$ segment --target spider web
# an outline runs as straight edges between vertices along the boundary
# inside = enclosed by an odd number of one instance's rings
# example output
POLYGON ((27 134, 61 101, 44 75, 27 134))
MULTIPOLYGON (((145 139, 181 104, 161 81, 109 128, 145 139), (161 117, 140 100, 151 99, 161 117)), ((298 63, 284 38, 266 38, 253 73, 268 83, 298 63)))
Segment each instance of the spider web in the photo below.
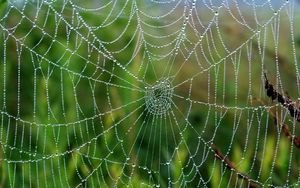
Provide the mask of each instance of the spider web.
POLYGON ((300 153, 295 137, 300 136, 299 123, 289 115, 289 110, 266 95, 264 72, 277 91, 297 102, 300 91, 298 66, 299 34, 299 19, 296 0, 271 1, 238 0, 206 0, 96 1, 67 0, 63 1, 21 0, 12 0, 0 3, 1 51, 1 84, 0 171, 1 186, 8 187, 96 187, 126 186, 187 187, 233 187, 298 186, 300 179, 300 153), (291 135, 277 124, 288 126, 291 135))

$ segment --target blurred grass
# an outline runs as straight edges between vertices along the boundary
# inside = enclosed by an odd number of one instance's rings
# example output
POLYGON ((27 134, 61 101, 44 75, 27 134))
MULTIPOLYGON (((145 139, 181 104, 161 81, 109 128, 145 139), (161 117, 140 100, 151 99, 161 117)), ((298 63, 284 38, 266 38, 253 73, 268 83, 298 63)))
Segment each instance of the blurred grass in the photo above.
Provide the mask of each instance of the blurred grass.
MULTIPOLYGON (((98 141, 94 141, 88 146, 81 148, 78 152, 94 155, 101 159, 109 156, 111 161, 101 161, 96 159, 84 158, 76 152, 65 156, 47 160, 43 159, 43 163, 33 165, 23 164, 11 164, 1 161, 1 187, 17 187, 18 182, 26 181, 22 185, 37 187, 39 182, 49 183, 49 187, 56 187, 74 186, 80 183, 79 175, 85 177, 93 172, 93 168, 99 166, 97 173, 86 185, 95 185, 99 181, 102 186, 112 186, 123 171, 130 173, 133 169, 132 180, 133 187, 138 187, 149 180, 148 170, 141 167, 152 166, 145 158, 152 155, 161 156, 164 160, 168 159, 175 146, 173 142, 168 146, 162 146, 165 153, 158 154, 153 151, 148 151, 147 145, 159 147, 158 140, 150 141, 152 128, 145 128, 145 139, 139 138, 138 142, 143 146, 135 146, 128 163, 134 163, 138 161, 135 167, 128 165, 124 171, 124 165, 112 161, 126 161, 122 155, 123 149, 129 151, 131 145, 134 141, 145 116, 133 126, 138 117, 139 113, 134 113, 118 127, 105 133, 98 141), (133 127, 126 137, 120 138, 118 132, 124 133, 128 130, 128 126, 133 127), (33 175, 38 177, 38 181, 32 180, 33 175), (118 144, 121 139, 124 143, 123 147, 118 144), (109 154, 114 147, 116 148, 113 155, 109 154)), ((21 117, 31 122, 50 124, 60 122, 65 123, 77 121, 94 115, 100 112, 106 112, 110 110, 110 105, 115 108, 129 103, 142 97, 142 93, 115 87, 108 88, 106 85, 84 80, 69 73, 66 73, 61 69, 38 57, 32 58, 29 52, 24 52, 22 56, 21 73, 21 117), (35 117, 33 117, 34 102, 32 97, 34 85, 32 73, 36 73, 37 84, 35 117), (96 102, 91 100, 92 92, 94 92, 96 102), (33 62, 34 66, 23 64, 33 62), (79 87, 74 88, 74 83, 78 83, 79 87), (60 92, 62 88, 64 92, 62 97, 60 92), (49 114, 50 105, 53 114, 49 114), (94 83, 95 89, 90 91, 94 83), (81 104, 80 108, 75 104, 81 104)), ((240 117, 237 112, 229 112, 222 120, 221 126, 216 131, 216 117, 225 112, 215 107, 199 106, 194 106, 189 118, 194 120, 193 125, 198 132, 205 131, 202 135, 205 140, 212 139, 224 153, 229 152, 228 156, 237 165, 240 172, 249 172, 250 177, 256 178, 259 167, 251 162, 262 160, 261 182, 265 182, 271 175, 274 184, 284 185, 290 157, 294 158, 289 151, 290 144, 283 135, 278 140, 276 130, 271 122, 267 128, 259 133, 263 135, 268 130, 266 141, 262 139, 260 143, 266 142, 266 146, 259 144, 257 152, 262 158, 253 158, 255 149, 255 137, 258 133, 258 126, 262 125, 267 124, 267 116, 263 116, 260 125, 254 122, 250 128, 249 123, 252 112, 242 112, 249 115, 240 114, 243 119, 238 126, 237 133, 233 135, 234 124, 233 117, 240 117), (251 137, 245 151, 245 130, 249 127, 251 137), (280 139, 275 167, 272 163, 277 142, 280 139), (210 122, 204 130, 205 121, 210 122), (231 138, 236 139, 233 146, 231 138), (274 174, 269 173, 274 167, 274 174), (254 166, 251 172, 250 167, 254 166)), ((1 142, 14 146, 15 136, 4 136, 16 132, 17 136, 26 135, 28 140, 31 135, 39 137, 38 142, 27 145, 17 141, 16 148, 33 153, 41 153, 36 157, 41 157, 69 150, 84 143, 98 134, 111 127, 144 102, 142 100, 138 105, 125 107, 101 117, 102 125, 93 125, 93 129, 87 127, 90 122, 74 123, 69 127, 56 128, 49 126, 39 128, 32 126, 21 129, 25 126, 2 115, 2 129, 1 142)), ((225 104, 229 106, 252 106, 248 91, 249 85, 248 81, 249 65, 242 64, 239 68, 232 64, 220 66, 218 72, 213 68, 206 74, 201 75, 193 81, 192 99, 209 103, 225 104), (226 96, 222 99, 222 88, 224 84, 226 88, 226 96), (208 86, 208 73, 212 84, 208 86), (235 67, 240 73, 233 72, 235 67), (234 87, 237 79, 238 88, 234 87)), ((92 76, 96 66, 89 65, 85 68, 86 62, 80 58, 66 51, 64 47, 53 42, 51 38, 43 36, 39 30, 34 28, 23 43, 31 47, 38 44, 37 53, 67 69, 77 72, 84 70, 81 74, 92 76), (47 48, 52 45, 51 50, 47 52, 47 48)), ((10 38, 7 43, 7 60, 6 65, 7 81, 7 106, 5 111, 17 118, 17 68, 16 45, 14 39, 10 38)), ((171 165, 162 170, 161 174, 151 174, 153 183, 160 181, 163 187, 168 187, 168 177, 176 181, 183 182, 183 178, 190 179, 196 178, 182 175, 183 171, 196 173, 193 165, 188 166, 189 154, 185 147, 181 145, 171 165)), ((209 155, 207 165, 199 169, 203 178, 210 179, 209 186, 213 187, 234 185, 235 178, 228 182, 233 173, 227 170, 223 175, 224 166, 213 155, 209 155)), ((282 90, 288 91, 293 98, 297 98, 297 89, 291 84, 295 79, 292 62, 291 47, 285 47, 286 37, 280 38, 279 55, 288 61, 279 65, 283 86, 282 90)), ((270 79, 275 82, 275 75, 274 57, 268 55, 265 59, 265 68, 259 65, 251 67, 253 82, 253 97, 262 97, 266 104, 270 103, 261 90, 262 86, 260 77, 262 69, 267 68, 270 73, 270 79)), ((63 23, 57 32, 52 27, 59 24, 53 15, 48 15, 45 30, 49 33, 58 33, 56 39, 72 50, 76 49, 76 34, 72 34, 67 38, 63 23)), ((95 62, 129 82, 142 88, 141 84, 111 61, 99 56, 98 52, 92 52, 89 60, 95 62)), ((240 34, 245 31, 232 25, 221 27, 221 34, 230 48, 234 49, 249 37, 249 33, 240 34)), ((116 38, 127 23, 126 19, 121 18, 105 29, 96 30, 94 34, 104 41, 110 41, 116 38)), ((0 153, 1 158, 19 160, 35 158, 17 150, 2 146, 0 153)), ((175 83, 179 83, 199 71, 195 57, 191 57, 191 62, 183 67, 181 75, 175 79, 175 83)), ((118 50, 130 41, 133 32, 138 20, 133 19, 132 25, 124 35, 121 41, 113 45, 106 45, 108 51, 118 50)), ((138 53, 137 57, 125 68, 142 78, 145 70, 138 72, 140 64, 144 54, 138 53)), ((116 59, 120 62, 128 62, 137 41, 135 40, 121 53, 116 54, 116 59)), ((95 19, 95 14, 81 12, 82 17, 92 25, 103 22, 109 9, 95 19)), ((185 140, 189 140, 190 151, 195 153, 197 144, 201 143, 194 134, 187 131, 183 136, 185 140)), ((227 54, 219 41, 216 45, 219 53, 213 52, 209 58, 214 64, 227 54)), ((21 18, 20 13, 12 10, 5 22, 7 27, 14 26, 21 18)), ((25 36, 32 27, 31 23, 24 21, 13 35, 20 37, 25 36)), ((108 73, 102 72, 97 79, 116 84, 125 85, 123 81, 113 78, 108 73)), ((176 88, 176 93, 188 96, 188 83, 176 88)), ((291 178, 295 180, 297 169, 300 163, 296 159, 291 162, 293 168, 291 178)), ((165 67, 161 65, 164 61, 157 61, 155 65, 156 73, 162 73, 165 67)), ((152 84, 155 80, 154 71, 148 71, 147 76, 147 83, 152 84)), ((185 113, 189 106, 186 101, 178 101, 178 105, 185 113)), ((85 55, 88 44, 83 44, 76 52, 81 55, 85 55)), ((211 38, 205 38, 203 43, 208 44, 214 39, 218 39, 217 33, 212 33, 211 38)), ((6 1, 0 1, 0 16, 4 13, 6 9, 6 1)), ((275 44, 268 39, 266 46, 273 53, 275 44)), ((45 15, 41 14, 36 24, 41 26, 46 19, 45 15)), ((199 151, 195 159, 201 161, 205 151, 199 151)), ((170 123, 166 124, 162 131, 170 134, 170 123)), ((71 10, 66 9, 62 14, 71 20, 68 16, 72 15, 71 10)), ((290 31, 288 27, 282 26, 281 36, 290 31)), ((248 62, 244 48, 241 63, 248 62)), ((196 180, 187 186, 196 186, 200 180, 197 174, 196 180)), ((26 14, 34 18, 34 12, 28 7, 26 14)), ((185 57, 179 55, 175 62, 183 62, 185 57)), ((196 37, 191 30, 187 34, 195 41, 196 37)), ((123 182, 129 182, 130 177, 122 176, 123 182)), ((177 64, 171 73, 176 72, 181 64, 177 64)), ((184 119, 178 118, 179 124, 184 125, 184 119)), ((299 49, 300 36, 295 39, 299 49)), ((252 62, 259 62, 259 57, 254 57, 252 62)), ((155 159, 153 171, 157 170, 157 163, 155 159)), ((124 12, 128 16, 131 10, 127 8, 124 12)), ((179 130, 173 134, 179 138, 179 130)), ((268 30, 268 36, 272 36, 272 32, 268 30)), ((295 151, 294 155, 299 156, 299 152, 295 151)), ((145 47, 141 47, 141 52, 145 51, 145 47)), ((1 43, 5 39, 1 35, 1 43)), ((161 49, 153 49, 154 53, 161 49)), ((119 182, 118 186, 125 186, 119 182)), ((1 65, 2 76, 4 71, 1 65)), ((61 6, 59 1, 56 6, 61 6)), ((179 187, 180 183, 173 186, 179 187)), ((3 52, 3 44, 0 48, 3 52)), ((159 124, 158 120, 153 124, 159 124)), ((154 31, 159 33, 164 31, 154 31)), ((1 89, 3 84, 1 80, 1 89)))

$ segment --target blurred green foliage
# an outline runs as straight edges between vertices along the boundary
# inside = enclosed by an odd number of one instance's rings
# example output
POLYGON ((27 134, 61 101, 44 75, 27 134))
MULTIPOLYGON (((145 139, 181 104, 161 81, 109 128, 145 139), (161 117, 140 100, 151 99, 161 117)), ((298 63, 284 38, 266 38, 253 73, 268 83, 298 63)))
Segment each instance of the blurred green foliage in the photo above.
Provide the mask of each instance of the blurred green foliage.
MULTIPOLYGON (((47 13, 47 7, 42 7, 35 24, 51 36, 45 35, 27 19, 22 20, 22 12, 12 8, 1 24, 9 28, 21 23, 14 31, 13 36, 6 41, 6 50, 0 45, 0 50, 6 54, 7 59, 0 69, 0 76, 6 74, 6 80, 0 82, 1 89, 6 83, 6 107, 4 103, 4 92, 1 92, 0 102, 2 111, 6 112, 15 118, 11 118, 2 114, 1 142, 0 159, 22 161, 18 163, 0 162, 1 187, 18 187, 20 183, 26 187, 73 187, 81 183, 85 186, 97 187, 96 185, 112 187, 118 179, 117 186, 123 187, 130 181, 133 187, 138 187, 149 182, 150 186, 160 183, 162 187, 167 187, 171 180, 175 183, 174 187, 184 186, 196 187, 201 179, 208 180, 207 187, 219 187, 234 186, 238 178, 211 152, 204 145, 192 129, 181 130, 187 123, 174 106, 174 116, 179 120, 175 123, 172 117, 170 122, 161 122, 166 120, 161 117, 152 118, 144 114, 143 97, 144 93, 113 86, 118 85, 132 87, 131 84, 144 88, 146 87, 128 73, 133 72, 140 78, 146 75, 145 82, 152 84, 156 79, 155 74, 162 74, 166 63, 158 60, 151 71, 141 68, 141 61, 146 64, 144 53, 146 47, 141 44, 140 51, 128 66, 124 62, 130 62, 132 53, 140 39, 137 37, 130 43, 138 21, 135 16, 128 29, 117 43, 100 46, 100 51, 117 51, 127 46, 122 52, 113 55, 125 67, 128 72, 95 50, 87 54, 90 44, 80 40, 78 34, 55 16, 55 12, 47 13), (136 100, 137 104, 129 105, 91 120, 83 120, 126 104, 136 100), (167 161, 176 150, 176 153, 169 166, 161 165, 160 161, 167 161), (176 149, 176 138, 186 140, 187 146, 182 144, 176 149), (21 42, 24 46, 20 60, 17 55, 21 42), (69 126, 52 127, 59 122, 69 126), (20 84, 21 96, 18 100, 18 84, 20 84), (82 183, 80 178, 89 177, 88 181, 82 183), (129 162, 124 154, 124 149, 126 155, 131 151, 129 162), (38 158, 37 162, 21 162, 38 158), (189 153, 196 154, 191 162, 189 153), (163 138, 167 144, 162 144, 158 138, 163 138), (19 117, 32 124, 18 121, 19 117), (77 56, 65 49, 76 51, 77 56), (112 73, 123 79, 113 78, 112 73), (31 53, 29 49, 33 49, 37 53, 31 53), (72 151, 83 144, 79 150, 72 151), (47 126, 35 126, 43 123, 47 126), (20 81, 17 79, 20 70, 20 81), (62 156, 55 156, 62 152, 62 156), (148 122, 146 127, 143 122, 148 122)), ((291 143, 282 135, 278 134, 276 127, 266 111, 259 109, 254 112, 246 108, 240 112, 233 110, 228 112, 211 105, 195 105, 189 112, 190 102, 173 100, 182 111, 189 114, 188 119, 194 129, 202 133, 201 137, 207 141, 211 139, 237 166, 238 170, 255 179, 259 176, 259 182, 284 185, 289 171, 291 181, 297 181, 300 151, 290 152, 291 143), (218 126, 218 118, 225 114, 218 126), (237 126, 235 118, 242 118, 237 126), (255 141, 259 133, 261 141, 255 141)), ((241 65, 228 64, 209 71, 211 86, 206 75, 201 75, 194 80, 191 98, 211 104, 224 102, 228 106, 238 106, 247 107, 263 105, 254 100, 250 105, 248 89, 250 85, 248 76, 251 71, 253 82, 253 97, 260 97, 265 105, 272 104, 265 95, 261 78, 262 69, 267 69, 270 73, 270 80, 275 81, 274 55, 266 55, 264 65, 259 64, 261 55, 253 57, 253 66, 247 63, 246 48, 241 50, 241 65), (226 87, 226 96, 222 97, 222 86, 226 87), (239 70, 238 74, 232 70, 239 70)), ((95 29, 94 34, 102 41, 112 41, 120 35, 128 23, 131 9, 126 6, 121 17, 113 21, 118 13, 106 20, 106 15, 110 14, 110 8, 104 9, 100 15, 82 11, 78 13, 90 25, 109 23, 104 29, 95 29)), ((288 83, 293 83, 295 74, 291 70, 293 59, 291 46, 285 47, 285 36, 280 41, 278 48, 284 50, 277 53, 288 61, 278 65, 285 89, 292 97, 296 99, 296 88, 288 83)), ((251 35, 246 32, 244 38, 234 32, 240 32, 233 24, 231 33, 226 26, 221 28, 222 36, 230 48, 234 48, 251 35)), ((194 56, 190 64, 183 67, 181 75, 175 79, 175 85, 199 70, 194 56)), ((59 12, 62 2, 58 1, 52 5, 66 20, 75 26, 79 21, 73 18, 73 10, 68 7, 59 12)), ((211 52, 209 58, 215 59, 214 64, 227 55, 220 41, 215 43, 217 51, 211 52)), ((24 13, 29 19, 34 20, 36 8, 34 3, 29 3, 24 13)), ((189 83, 176 89, 176 93, 188 96, 189 83)), ((85 27, 79 27, 74 30, 85 34, 88 41, 94 41, 85 27)), ((211 38, 203 38, 205 45, 214 39, 218 40, 218 33, 213 32, 211 38)), ((181 57, 175 62, 174 74, 179 68, 185 57, 181 57)), ((268 40, 265 48, 274 52, 274 42, 268 40)), ((0 15, 7 9, 6 1, 1 0, 0 15)), ((8 34, 2 29, 1 45, 8 34)), ((192 31, 187 31, 192 40, 197 40, 192 31)), ((283 25, 281 33, 286 33, 290 30, 283 25)), ((272 31, 268 30, 264 36, 272 36, 272 31)), ((162 30, 156 32, 162 35, 169 32, 162 30)), ((262 43, 263 38, 252 40, 262 43)), ((241 186, 248 184, 239 180, 241 186)), ((153 25, 165 24, 158 21, 153 25)), ((252 42, 250 48, 257 48, 252 42)), ((300 133, 297 127, 294 133, 300 133)), ((296 41, 299 47, 299 36, 296 41)), ((152 49, 156 52, 163 49, 152 49)))

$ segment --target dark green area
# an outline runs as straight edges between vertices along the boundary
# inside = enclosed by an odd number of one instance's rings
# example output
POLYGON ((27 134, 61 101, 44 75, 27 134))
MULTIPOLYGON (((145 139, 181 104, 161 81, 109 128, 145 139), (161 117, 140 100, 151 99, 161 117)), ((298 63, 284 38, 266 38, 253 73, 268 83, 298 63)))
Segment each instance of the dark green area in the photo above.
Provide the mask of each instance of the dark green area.
MULTIPOLYGON (((231 25, 232 17, 219 15, 221 26, 213 25, 210 33, 204 36, 200 46, 193 48, 200 38, 192 27, 187 27, 186 34, 177 56, 171 53, 170 58, 159 59, 152 54, 166 54, 177 46, 165 44, 176 39, 177 35, 164 39, 159 38, 181 27, 181 23, 167 29, 163 27, 170 20, 145 18, 145 15, 132 15, 132 0, 125 6, 125 1, 115 5, 117 8, 113 12, 111 5, 98 12, 79 10, 77 15, 69 2, 63 10, 63 2, 59 1, 48 5, 44 4, 37 12, 37 4, 30 1, 24 8, 22 2, 9 10, 6 0, 0 0, 1 29, 0 44, 1 59, 0 74, 0 142, 0 187, 69 187, 80 185, 84 187, 125 187, 128 183, 134 187, 162 185, 160 187, 221 187, 246 186, 248 182, 238 177, 236 170, 266 185, 271 184, 283 186, 288 182, 296 182, 299 176, 300 152, 275 124, 270 112, 275 113, 290 125, 290 131, 300 136, 298 123, 293 126, 293 119, 285 115, 285 110, 283 106, 273 107, 277 103, 271 100, 265 95, 263 74, 265 70, 270 81, 278 91, 289 96, 298 103, 298 91, 296 74, 299 61, 300 38, 298 18, 295 18, 295 50, 292 43, 289 24, 286 17, 281 17, 278 45, 275 50, 274 33, 271 25, 257 37, 254 32, 236 23, 231 25), (153 86, 157 80, 167 75, 168 70, 171 76, 180 70, 176 77, 170 77, 176 96, 172 96, 172 107, 162 116, 148 113, 145 103, 145 87, 153 86), (159 37, 155 39, 145 34, 143 40, 150 44, 141 43, 141 31, 133 38, 141 17, 146 23, 158 26, 154 29, 142 24, 144 30, 159 37), (237 169, 228 169, 223 160, 212 151, 211 144, 215 144, 223 155, 235 165, 237 169), (195 50, 198 56, 192 55, 186 60, 191 50, 195 50), (167 45, 163 48, 150 47, 152 45, 167 45), (230 57, 227 51, 237 50, 230 57), (200 72, 191 82, 190 77, 200 72), (14 28, 10 33, 5 29, 14 28)), ((154 90, 153 97, 165 102, 169 94, 165 87, 154 90)), ((83 3, 73 1, 86 7, 93 7, 93 1, 83 3)), ((205 18, 211 16, 209 12, 200 12, 200 16, 205 18)), ((154 15, 160 13, 159 7, 152 8, 154 15)), ((138 1, 136 6, 147 7, 146 3, 138 1)), ((254 22, 250 14, 246 16, 250 24, 254 22)), ((179 9, 173 14, 183 14, 179 9)), ((198 33, 203 32, 200 27, 198 33)))

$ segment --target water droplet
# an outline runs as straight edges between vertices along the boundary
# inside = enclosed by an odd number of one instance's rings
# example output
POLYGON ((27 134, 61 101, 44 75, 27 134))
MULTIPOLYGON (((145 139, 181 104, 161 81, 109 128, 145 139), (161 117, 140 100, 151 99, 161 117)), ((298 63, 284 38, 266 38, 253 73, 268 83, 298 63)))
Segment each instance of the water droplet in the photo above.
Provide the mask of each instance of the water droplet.
POLYGON ((146 109, 153 115, 160 115, 164 114, 170 109, 172 101, 173 91, 172 86, 171 88, 171 83, 168 78, 164 78, 156 81, 155 84, 150 87, 145 87, 146 91, 145 92, 145 99, 146 109))

